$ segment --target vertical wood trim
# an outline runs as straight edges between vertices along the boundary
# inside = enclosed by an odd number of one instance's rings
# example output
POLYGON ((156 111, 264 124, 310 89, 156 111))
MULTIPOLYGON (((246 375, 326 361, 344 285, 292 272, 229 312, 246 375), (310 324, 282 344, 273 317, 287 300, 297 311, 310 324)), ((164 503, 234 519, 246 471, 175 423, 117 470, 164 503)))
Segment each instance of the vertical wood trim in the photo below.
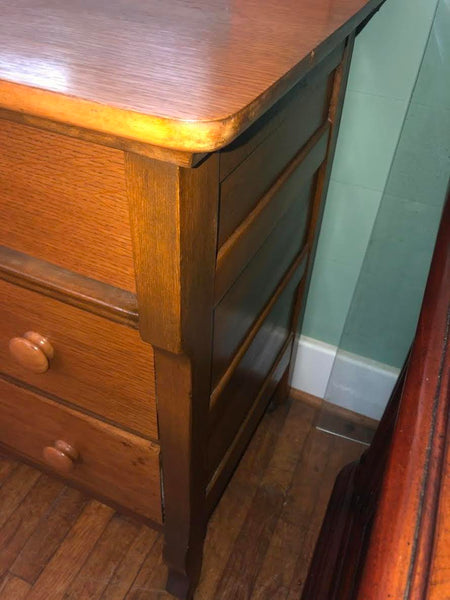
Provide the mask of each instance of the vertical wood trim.
POLYGON ((165 559, 170 569, 168 587, 169 592, 181 597, 188 596, 200 577, 203 545, 207 522, 206 495, 207 478, 206 457, 207 430, 211 371, 215 261, 216 254, 219 180, 218 155, 214 155, 197 169, 180 171, 179 194, 181 225, 181 340, 186 359, 156 350, 157 393, 163 466, 165 509, 165 559))
POLYGON ((207 517, 206 506, 206 440, 211 371, 215 261, 216 254, 219 182, 218 155, 212 155, 197 168, 185 169, 130 155, 127 159, 130 199, 130 207, 136 265, 137 291, 140 316, 139 325, 142 338, 154 346, 156 373, 156 391, 161 449, 165 539, 164 555, 169 568, 168 590, 175 595, 186 598, 197 582, 200 572, 207 517))
POLYGON ((200 166, 194 169, 180 169, 179 190, 181 229, 181 289, 182 293, 181 314, 182 349, 188 352, 201 350, 203 357, 210 356, 212 340, 212 315, 214 303, 214 284, 216 265, 219 197, 219 154, 214 154, 200 166), (205 320, 208 322, 206 331, 199 331, 199 326, 206 327, 205 320), (205 337, 209 340, 205 347, 205 337))
POLYGON ((315 234, 319 232, 325 205, 325 201, 328 190, 331 172, 337 141, 341 118, 354 44, 354 36, 352 35, 348 40, 344 53, 343 60, 336 70, 331 94, 328 121, 329 120, 331 128, 329 139, 326 159, 319 171, 316 192, 313 204, 308 240, 312 249, 311 256, 313 261, 319 236, 315 234))
MULTIPOLYGON (((330 99, 329 114, 328 118, 331 128, 329 139, 326 159, 318 171, 316 189, 312 205, 307 242, 310 249, 306 276, 303 283, 299 287, 295 308, 293 313, 292 330, 298 338, 306 306, 306 300, 311 280, 312 272, 323 215, 337 141, 341 118, 354 44, 355 35, 351 34, 348 38, 342 61, 336 69, 330 99)), ((295 354, 298 347, 297 338, 294 342, 290 364, 291 372, 295 361, 295 354)))
POLYGON ((179 183, 179 167, 147 158, 127 152, 125 156, 125 163, 135 270, 139 313, 139 327, 142 339, 156 346, 175 352, 181 352, 181 305, 180 246, 179 183))

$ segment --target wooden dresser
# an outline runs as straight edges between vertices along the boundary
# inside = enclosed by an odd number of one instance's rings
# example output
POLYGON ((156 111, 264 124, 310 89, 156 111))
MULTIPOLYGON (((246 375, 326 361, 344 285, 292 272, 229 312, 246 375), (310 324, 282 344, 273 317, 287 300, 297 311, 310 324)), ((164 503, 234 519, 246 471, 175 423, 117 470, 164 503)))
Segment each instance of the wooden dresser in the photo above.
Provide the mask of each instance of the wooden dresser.
POLYGON ((5 448, 101 498, 165 529, 165 558, 169 566, 168 590, 183 599, 191 595, 199 576, 206 523, 272 395, 286 396, 295 335, 301 318, 331 166, 355 32, 380 4, 381 0, 192 1, 114 0, 109 2, 0 0, 0 442, 5 448))

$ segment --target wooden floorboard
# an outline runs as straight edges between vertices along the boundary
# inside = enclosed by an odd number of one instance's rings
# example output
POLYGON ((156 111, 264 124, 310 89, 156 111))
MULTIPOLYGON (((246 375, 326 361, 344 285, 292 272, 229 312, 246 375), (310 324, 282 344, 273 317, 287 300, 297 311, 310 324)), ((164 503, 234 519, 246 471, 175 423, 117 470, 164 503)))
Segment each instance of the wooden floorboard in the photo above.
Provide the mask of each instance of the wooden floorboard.
POLYGON ((22 579, 11 575, 7 575, 0 589, 0 600, 25 600, 30 591, 31 587, 30 585, 22 579))
MULTIPOLYGON (((360 455, 365 446, 318 430, 315 426, 321 406, 296 397, 265 415, 209 524, 202 577, 194 600, 298 600, 333 483, 340 468, 360 455)), ((167 571, 162 560, 163 539, 161 534, 128 518, 35 470, 0 455, 0 600, 155 600, 171 598, 163 591, 167 571)))

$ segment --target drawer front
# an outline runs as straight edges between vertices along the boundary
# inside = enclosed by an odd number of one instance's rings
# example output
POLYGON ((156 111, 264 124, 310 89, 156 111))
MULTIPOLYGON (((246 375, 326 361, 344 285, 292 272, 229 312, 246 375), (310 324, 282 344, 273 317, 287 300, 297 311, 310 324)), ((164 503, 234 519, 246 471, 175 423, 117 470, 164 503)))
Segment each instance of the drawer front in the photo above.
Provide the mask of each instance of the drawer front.
POLYGON ((330 73, 334 71, 342 61, 345 44, 341 44, 325 58, 288 93, 233 142, 220 151, 220 177, 222 181, 251 154, 261 144, 275 132, 285 120, 298 118, 310 91, 315 88, 318 82, 326 79, 330 73))
MULTIPOLYGON (((245 219, 221 248, 217 254, 215 281, 215 297, 216 303, 220 300, 262 245, 285 213, 296 203, 302 204, 310 198, 311 184, 315 174, 326 157, 330 129, 327 124, 317 132, 302 151, 284 172, 276 184, 258 203, 254 209, 245 219)), ((301 237, 301 230, 295 233, 301 237)))
POLYGON ((212 399, 210 414, 208 457, 209 473, 211 477, 233 441, 265 381, 272 367, 289 336, 292 319, 292 313, 299 285, 305 272, 306 257, 293 275, 264 321, 253 340, 218 397, 212 399))
POLYGON ((131 237, 125 187, 124 157, 122 152, 3 120, 0 120, 0 243, 13 249, 120 288, 135 292, 131 237))
POLYGON ((260 249, 215 309, 214 316, 213 367, 212 375, 213 385, 217 383, 252 327, 254 323, 270 299, 294 259, 304 246, 310 209, 310 201, 315 179, 313 177, 298 193, 296 200, 279 221, 260 249))
POLYGON ((76 412, 8 382, 0 378, 0 443, 37 463, 45 465, 68 480, 76 482, 102 498, 114 502, 158 523, 162 523, 159 465, 159 449, 158 445, 76 412))
POLYGON ((219 247, 223 245, 229 237, 256 205, 261 198, 274 184, 285 168, 312 136, 327 120, 329 97, 333 75, 326 75, 313 85, 302 89, 293 100, 296 110, 282 121, 272 134, 267 137, 243 162, 222 181, 220 189, 219 240, 219 247))
POLYGON ((137 331, 42 295, 0 280, 0 371, 73 404, 153 439, 158 437, 156 419, 155 386, 153 363, 153 352, 151 346, 142 342, 137 331), (21 338, 30 330, 49 340, 54 356, 48 360, 47 372, 35 373, 25 361, 34 359, 33 349, 25 342, 13 348, 14 357, 11 353, 10 343, 13 338, 21 338))

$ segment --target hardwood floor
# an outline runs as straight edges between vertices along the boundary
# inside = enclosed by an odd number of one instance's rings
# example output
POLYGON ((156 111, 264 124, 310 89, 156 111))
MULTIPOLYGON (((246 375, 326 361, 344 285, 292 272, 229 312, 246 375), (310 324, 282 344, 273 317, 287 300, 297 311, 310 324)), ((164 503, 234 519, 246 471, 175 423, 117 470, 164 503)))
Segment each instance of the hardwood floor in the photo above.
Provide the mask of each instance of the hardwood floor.
MULTIPOLYGON (((309 562, 335 477, 341 466, 359 457, 365 446, 316 430, 313 425, 320 407, 297 397, 266 414, 209 524, 201 582, 194 600, 298 600, 306 575, 309 562)), ((162 535, 98 502, 27 466, 5 457, 0 457, 0 600, 152 600, 169 598, 164 589, 166 570, 162 561, 162 535)))

